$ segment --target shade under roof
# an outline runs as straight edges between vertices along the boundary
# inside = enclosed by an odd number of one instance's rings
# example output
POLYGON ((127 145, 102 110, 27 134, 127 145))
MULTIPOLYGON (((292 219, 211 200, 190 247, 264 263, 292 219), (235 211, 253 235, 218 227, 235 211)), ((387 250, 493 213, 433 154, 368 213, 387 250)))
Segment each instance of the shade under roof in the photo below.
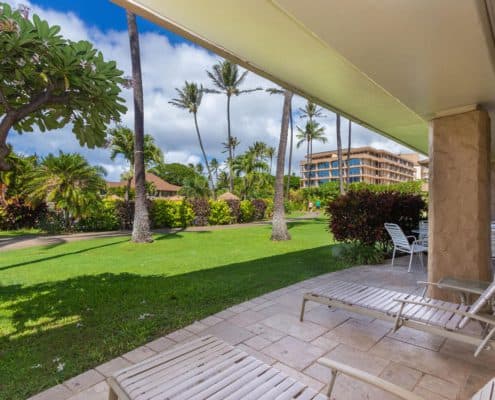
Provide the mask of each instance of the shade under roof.
POLYGON ((309 2, 297 0, 219 0, 209 1, 187 0, 113 0, 123 6, 241 65, 359 123, 423 153, 428 152, 428 121, 438 115, 470 109, 477 103, 491 109, 495 104, 495 82, 493 34, 490 22, 491 0, 402 0, 363 1, 359 0, 313 0, 309 2))

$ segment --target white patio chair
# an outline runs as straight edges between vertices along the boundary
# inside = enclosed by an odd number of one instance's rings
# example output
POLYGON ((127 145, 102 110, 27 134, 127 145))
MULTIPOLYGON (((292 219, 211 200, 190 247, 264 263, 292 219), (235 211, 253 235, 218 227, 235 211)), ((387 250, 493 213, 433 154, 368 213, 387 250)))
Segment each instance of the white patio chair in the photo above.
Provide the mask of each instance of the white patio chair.
POLYGON ((423 240, 428 238, 428 230, 429 228, 428 224, 428 220, 422 220, 420 221, 419 222, 419 227, 418 225, 419 231, 418 238, 419 240, 423 240))
POLYGON ((393 268, 396 252, 401 252, 405 253, 410 254, 410 258, 409 262, 408 271, 409 273, 411 271, 413 256, 418 253, 421 265, 424 269, 423 254, 427 252, 428 248, 426 244, 425 239, 417 239, 413 236, 406 236, 402 230, 397 224, 391 223, 385 223, 384 225, 392 240, 394 246, 391 265, 393 268), (413 239, 412 243, 409 242, 409 239, 413 239))

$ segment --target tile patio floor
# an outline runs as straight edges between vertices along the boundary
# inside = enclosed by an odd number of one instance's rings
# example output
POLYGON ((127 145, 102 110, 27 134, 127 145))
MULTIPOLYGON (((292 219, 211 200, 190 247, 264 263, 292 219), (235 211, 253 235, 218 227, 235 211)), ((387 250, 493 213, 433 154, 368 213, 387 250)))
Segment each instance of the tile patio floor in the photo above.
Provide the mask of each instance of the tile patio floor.
MULTIPOLYGON (((414 392, 428 400, 445 399, 467 399, 495 374, 495 351, 484 352, 477 358, 473 358, 473 347, 402 327, 395 335, 391 333, 391 324, 354 314, 331 309, 309 302, 304 323, 298 321, 302 294, 309 289, 316 288, 331 279, 347 280, 405 292, 420 292, 421 288, 417 286, 416 281, 425 279, 425 274, 420 272, 407 273, 404 266, 378 266, 356 267, 316 277, 264 295, 218 313, 149 343, 32 397, 31 400, 107 400, 108 390, 105 379, 115 371, 143 360, 178 343, 207 334, 212 334, 240 348, 318 390, 323 390, 330 374, 328 369, 314 362, 321 356, 329 357, 394 382, 414 392)), ((389 400, 395 397, 347 377, 339 376, 332 397, 343 400, 365 399, 370 400, 389 400)), ((399 260, 401 264, 406 265, 407 260, 399 260)))

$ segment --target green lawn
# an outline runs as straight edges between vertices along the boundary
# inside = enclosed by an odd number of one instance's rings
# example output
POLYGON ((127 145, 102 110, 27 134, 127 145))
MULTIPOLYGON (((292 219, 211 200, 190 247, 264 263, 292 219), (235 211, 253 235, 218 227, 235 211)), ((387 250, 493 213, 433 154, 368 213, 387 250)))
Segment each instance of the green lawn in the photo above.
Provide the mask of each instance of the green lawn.
POLYGON ((7 238, 29 235, 37 235, 42 233, 42 231, 38 229, 28 229, 12 230, 4 231, 0 230, 0 239, 7 238))
POLYGON ((290 223, 293 240, 279 243, 269 241, 270 227, 264 226, 207 232, 187 232, 155 236, 155 243, 138 245, 130 243, 125 237, 90 240, 5 252, 0 254, 0 399, 22 399, 169 332, 216 312, 264 293, 310 277, 345 267, 331 256, 331 239, 323 219, 290 223), (64 364, 63 371, 57 371, 58 362, 64 364))

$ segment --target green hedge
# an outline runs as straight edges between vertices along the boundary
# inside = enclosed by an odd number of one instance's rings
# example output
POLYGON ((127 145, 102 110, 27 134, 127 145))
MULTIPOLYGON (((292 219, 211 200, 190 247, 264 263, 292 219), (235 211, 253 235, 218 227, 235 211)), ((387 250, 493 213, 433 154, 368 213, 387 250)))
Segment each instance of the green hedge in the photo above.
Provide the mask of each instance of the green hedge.
POLYGON ((185 201, 173 201, 162 199, 156 199, 151 203, 150 212, 150 220, 152 228, 169 228, 186 227, 192 225, 194 218, 194 213, 190 204, 185 201))
POLYGON ((216 201, 210 201, 210 214, 208 218, 208 223, 211 225, 222 225, 231 224, 233 221, 230 208, 227 202, 221 200, 216 201))
POLYGON ((246 223, 250 222, 254 220, 254 208, 250 200, 242 200, 240 204, 240 220, 242 223, 246 223))

